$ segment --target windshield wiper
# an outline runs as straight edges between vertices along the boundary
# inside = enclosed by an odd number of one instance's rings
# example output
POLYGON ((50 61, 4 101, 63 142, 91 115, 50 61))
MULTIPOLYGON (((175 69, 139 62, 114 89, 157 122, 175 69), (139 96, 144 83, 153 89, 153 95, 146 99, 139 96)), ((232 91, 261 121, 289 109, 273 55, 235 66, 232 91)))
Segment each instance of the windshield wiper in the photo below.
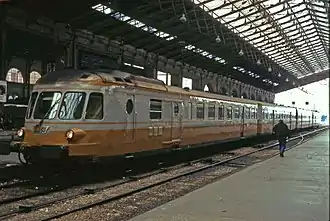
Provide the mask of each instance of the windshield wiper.
POLYGON ((43 123, 45 119, 50 112, 54 107, 54 106, 60 102, 61 98, 59 98, 59 99, 55 101, 55 102, 48 110, 43 117, 36 126, 42 127, 41 126, 43 123))

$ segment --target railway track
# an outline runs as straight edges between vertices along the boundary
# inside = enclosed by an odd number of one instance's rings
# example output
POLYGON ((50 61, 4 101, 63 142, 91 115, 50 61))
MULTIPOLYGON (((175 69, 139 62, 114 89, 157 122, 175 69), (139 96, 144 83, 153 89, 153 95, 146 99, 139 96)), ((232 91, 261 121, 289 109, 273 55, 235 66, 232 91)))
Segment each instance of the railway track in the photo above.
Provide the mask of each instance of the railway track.
MULTIPOLYGON (((15 203, 10 205, 4 210, 0 210, 0 215, 1 219, 10 218, 13 220, 29 219, 36 220, 50 220, 62 217, 66 217, 81 211, 108 203, 116 202, 134 195, 166 184, 187 177, 198 177, 200 173, 209 173, 207 171, 213 170, 213 175, 208 174, 208 178, 220 178, 216 171, 218 166, 226 169, 222 176, 230 174, 257 162, 270 157, 276 155, 278 151, 277 152, 276 143, 265 147, 253 148, 248 148, 230 151, 224 154, 219 154, 215 156, 196 160, 166 168, 162 168, 155 171, 139 175, 88 186, 71 188, 69 192, 55 193, 52 195, 42 196, 38 199, 33 200, 26 204, 19 204, 15 203), (64 208, 63 205, 70 205, 64 208), (34 211, 33 214, 27 212, 34 211), (51 213, 55 215, 48 216, 51 213), (55 204, 59 202, 65 203, 55 204), (21 214, 23 211, 26 214, 21 214)), ((313 135, 315 131, 292 138, 288 144, 292 148, 304 140, 303 139, 313 135)))

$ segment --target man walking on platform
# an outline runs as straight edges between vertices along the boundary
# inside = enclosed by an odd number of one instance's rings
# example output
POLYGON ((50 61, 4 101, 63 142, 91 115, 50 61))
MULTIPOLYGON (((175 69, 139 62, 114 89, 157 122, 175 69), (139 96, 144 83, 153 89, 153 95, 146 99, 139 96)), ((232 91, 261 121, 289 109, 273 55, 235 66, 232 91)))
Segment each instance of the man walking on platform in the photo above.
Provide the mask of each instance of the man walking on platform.
POLYGON ((276 135, 279 143, 280 152, 280 156, 283 157, 284 157, 284 153, 286 146, 286 140, 289 136, 290 130, 289 130, 287 125, 282 121, 284 120, 279 120, 279 123, 275 125, 273 129, 273 133, 276 135))

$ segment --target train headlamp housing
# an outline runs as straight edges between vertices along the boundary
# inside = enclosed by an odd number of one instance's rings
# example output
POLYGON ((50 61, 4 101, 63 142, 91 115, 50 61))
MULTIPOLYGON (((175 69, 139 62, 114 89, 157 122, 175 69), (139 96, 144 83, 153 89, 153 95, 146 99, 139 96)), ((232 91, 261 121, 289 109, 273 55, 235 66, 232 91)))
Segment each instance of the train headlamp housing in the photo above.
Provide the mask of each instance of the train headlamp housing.
POLYGON ((67 140, 72 140, 73 139, 75 134, 73 130, 68 130, 65 135, 67 140))
POLYGON ((24 129, 22 128, 17 131, 17 136, 21 138, 23 138, 25 133, 24 129))

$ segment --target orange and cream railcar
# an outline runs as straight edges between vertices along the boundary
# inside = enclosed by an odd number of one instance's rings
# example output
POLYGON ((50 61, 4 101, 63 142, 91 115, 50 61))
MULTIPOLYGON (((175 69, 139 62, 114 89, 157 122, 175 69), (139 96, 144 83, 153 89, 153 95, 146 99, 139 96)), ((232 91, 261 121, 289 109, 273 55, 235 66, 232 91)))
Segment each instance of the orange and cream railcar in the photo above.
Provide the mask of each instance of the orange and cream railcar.
MULTIPOLYGON (((26 159, 37 158, 57 158, 62 156, 83 157, 96 157, 115 156, 178 147, 197 146, 222 141, 239 139, 265 133, 270 133, 276 119, 282 118, 284 113, 288 116, 292 115, 295 109, 243 99, 175 87, 167 86, 161 81, 132 75, 121 71, 98 71, 64 70, 48 74, 39 79, 32 92, 26 116, 24 128, 18 131, 18 135, 24 140, 18 144, 26 159), (271 118, 272 115, 280 117, 271 118)), ((294 121, 290 123, 290 129, 295 129, 294 121)), ((294 117, 286 117, 287 122, 294 117)))

